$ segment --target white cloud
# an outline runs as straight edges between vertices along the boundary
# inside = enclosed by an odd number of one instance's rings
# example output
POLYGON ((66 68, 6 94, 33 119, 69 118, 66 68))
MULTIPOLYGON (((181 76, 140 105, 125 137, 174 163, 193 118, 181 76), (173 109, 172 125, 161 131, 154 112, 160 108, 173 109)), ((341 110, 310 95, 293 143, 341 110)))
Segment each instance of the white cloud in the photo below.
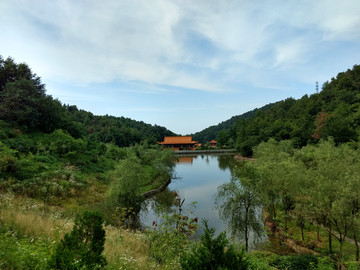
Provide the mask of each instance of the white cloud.
POLYGON ((278 67, 285 68, 289 65, 304 63, 306 58, 305 56, 307 52, 307 41, 305 41, 301 39, 297 39, 291 41, 287 43, 279 44, 276 47, 276 57, 275 55, 276 60, 274 66, 274 67, 278 67))
MULTIPOLYGON (((49 1, 45 0, 1 2, 2 15, 0 19, 0 29, 3 34, 1 42, 3 49, 11 55, 20 57, 20 61, 25 61, 45 79, 55 81, 66 81, 79 85, 87 85, 95 82, 104 83, 115 80, 132 81, 142 81, 149 85, 164 85, 208 91, 224 91, 237 89, 239 84, 256 84, 260 79, 262 85, 271 84, 271 80, 265 81, 262 73, 270 73, 307 64, 321 53, 316 47, 324 42, 345 40, 359 43, 360 35, 360 4, 359 0, 331 1, 287 1, 280 4, 274 1, 193 1, 185 0, 123 1, 113 0, 103 1, 87 0, 81 1, 59 0, 49 1), (194 38, 198 38, 198 43, 194 42, 194 38)), ((307 71, 306 67, 298 73, 307 71)))

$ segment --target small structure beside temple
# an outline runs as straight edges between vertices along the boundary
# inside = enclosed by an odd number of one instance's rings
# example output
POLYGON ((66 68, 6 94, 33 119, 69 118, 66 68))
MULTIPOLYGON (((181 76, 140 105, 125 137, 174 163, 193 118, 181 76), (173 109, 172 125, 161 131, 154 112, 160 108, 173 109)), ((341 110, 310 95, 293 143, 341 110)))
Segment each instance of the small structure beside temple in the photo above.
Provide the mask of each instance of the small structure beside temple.
POLYGON ((217 145, 217 141, 213 140, 209 141, 209 147, 214 147, 215 149, 217 145))
POLYGON ((195 150, 198 146, 198 142, 192 140, 192 136, 165 136, 163 142, 158 142, 159 145, 164 147, 165 148, 170 148, 177 151, 178 150, 195 150))

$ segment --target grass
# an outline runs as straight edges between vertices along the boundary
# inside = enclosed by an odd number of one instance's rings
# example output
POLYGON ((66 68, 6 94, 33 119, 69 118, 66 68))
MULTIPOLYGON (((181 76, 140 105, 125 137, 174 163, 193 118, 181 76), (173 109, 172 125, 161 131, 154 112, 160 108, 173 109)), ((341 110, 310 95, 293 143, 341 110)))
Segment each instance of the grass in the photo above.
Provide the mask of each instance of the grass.
POLYGON ((51 248, 51 242, 45 239, 40 239, 34 240, 34 238, 28 238, 19 236, 13 232, 10 231, 6 232, 0 233, 0 269, 46 269, 47 263, 50 258, 49 248, 51 248))
POLYGON ((147 269, 148 255, 148 246, 144 237, 144 234, 140 233, 136 233, 113 227, 107 225, 106 230, 106 237, 105 248, 104 253, 106 257, 109 264, 109 269, 147 269))
POLYGON ((40 201, 32 199, 15 196, 12 194, 0 194, 0 215, 1 213, 0 223, 21 234, 22 235, 36 237, 43 237, 57 240, 63 237, 66 232, 70 231, 73 225, 72 220, 63 218, 62 211, 57 207, 51 207, 40 201))
MULTIPOLYGON (((50 206, 36 200, 8 194, 0 194, 0 264, 0 269, 26 269, 30 266, 39 269, 44 269, 44 262, 51 257, 51 252, 66 232, 70 232, 73 226, 73 220, 68 218, 65 209, 58 207, 50 206), (18 259, 21 253, 24 263, 19 265, 18 259)), ((139 232, 137 233, 132 232, 110 226, 105 226, 106 238, 104 254, 108 263, 107 269, 153 269, 148 264, 147 254, 148 246, 144 234, 139 232)))

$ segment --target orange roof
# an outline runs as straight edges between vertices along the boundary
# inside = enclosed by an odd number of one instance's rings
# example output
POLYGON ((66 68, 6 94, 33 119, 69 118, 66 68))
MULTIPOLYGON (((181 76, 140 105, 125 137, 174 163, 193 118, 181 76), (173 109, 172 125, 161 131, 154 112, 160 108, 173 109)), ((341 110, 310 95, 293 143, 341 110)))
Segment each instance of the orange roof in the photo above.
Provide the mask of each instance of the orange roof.
POLYGON ((213 140, 212 140, 208 143, 215 143, 216 145, 217 141, 213 140))
POLYGON ((196 141, 192 141, 192 136, 172 136, 166 137, 165 135, 164 140, 165 141, 158 143, 161 144, 193 144, 197 143, 196 141))

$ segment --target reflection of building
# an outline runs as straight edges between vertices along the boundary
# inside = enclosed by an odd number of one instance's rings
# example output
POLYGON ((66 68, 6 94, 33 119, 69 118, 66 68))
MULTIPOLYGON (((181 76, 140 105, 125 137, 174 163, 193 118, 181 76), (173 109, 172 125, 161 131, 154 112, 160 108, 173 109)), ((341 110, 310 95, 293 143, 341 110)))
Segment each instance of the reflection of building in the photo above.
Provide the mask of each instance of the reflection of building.
POLYGON ((193 163, 193 159, 197 157, 195 156, 196 157, 192 156, 181 156, 179 157, 178 158, 178 163, 180 163, 185 164, 183 163, 191 164, 193 163))
POLYGON ((217 141, 213 140, 212 139, 209 143, 209 146, 212 147, 216 147, 217 145, 217 141))
POLYGON ((161 142, 157 143, 165 148, 171 148, 174 150, 195 150, 198 144, 198 142, 192 140, 192 136, 165 136, 163 142, 161 142))

